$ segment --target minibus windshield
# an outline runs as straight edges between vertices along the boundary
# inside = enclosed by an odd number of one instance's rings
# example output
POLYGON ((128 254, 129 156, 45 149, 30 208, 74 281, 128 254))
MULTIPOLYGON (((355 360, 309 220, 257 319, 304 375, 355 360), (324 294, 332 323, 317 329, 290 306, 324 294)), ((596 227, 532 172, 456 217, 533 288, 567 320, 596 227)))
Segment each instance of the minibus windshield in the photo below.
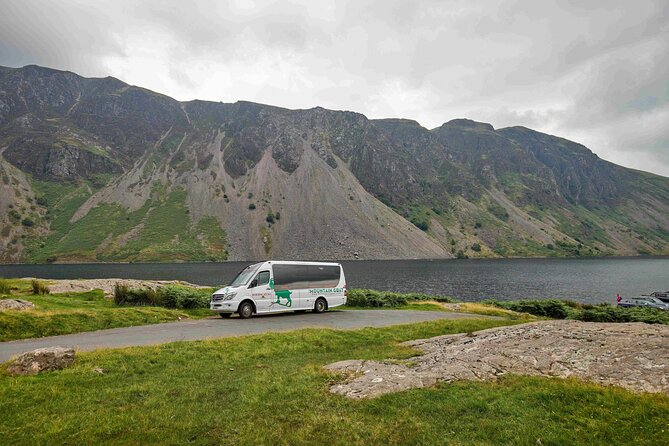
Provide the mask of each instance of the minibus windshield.
POLYGON ((243 286, 241 285, 246 285, 253 276, 255 272, 259 266, 259 264, 250 265, 238 273, 229 286, 234 287, 243 286))

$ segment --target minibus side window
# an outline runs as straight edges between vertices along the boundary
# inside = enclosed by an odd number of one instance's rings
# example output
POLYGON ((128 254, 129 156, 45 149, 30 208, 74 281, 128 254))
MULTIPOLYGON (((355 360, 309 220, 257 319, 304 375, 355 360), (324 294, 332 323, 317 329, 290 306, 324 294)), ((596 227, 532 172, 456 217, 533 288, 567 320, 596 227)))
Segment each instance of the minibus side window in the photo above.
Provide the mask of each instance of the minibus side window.
POLYGON ((320 265, 309 265, 308 268, 309 288, 330 288, 335 287, 338 285, 340 278, 340 266, 320 265))
POLYGON ((258 286, 265 285, 269 284, 270 275, 269 271, 261 271, 258 275, 258 286))
POLYGON ((269 283, 270 275, 269 271, 261 271, 252 282, 251 284, 251 288, 259 286, 266 285, 269 283))
POLYGON ((306 288, 308 284, 307 271, 306 266, 302 265, 284 265, 279 264, 273 265, 274 277, 275 291, 292 290, 306 288))

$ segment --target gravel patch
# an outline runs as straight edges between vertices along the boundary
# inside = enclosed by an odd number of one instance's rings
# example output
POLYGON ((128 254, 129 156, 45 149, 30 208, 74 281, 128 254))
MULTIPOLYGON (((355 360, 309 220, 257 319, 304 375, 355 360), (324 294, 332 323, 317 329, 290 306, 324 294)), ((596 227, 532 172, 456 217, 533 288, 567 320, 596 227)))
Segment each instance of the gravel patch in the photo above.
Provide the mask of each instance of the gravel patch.
POLYGON ((490 380, 508 374, 561 377, 574 377, 604 385, 617 385, 635 392, 669 393, 669 326, 638 323, 594 323, 561 320, 537 322, 509 327, 500 327, 467 334, 448 335, 403 343, 421 350, 423 354, 402 363, 355 360, 342 361, 326 366, 327 370, 344 373, 348 379, 331 387, 331 392, 353 398, 375 397, 387 393, 428 386, 441 382, 460 380, 490 380))

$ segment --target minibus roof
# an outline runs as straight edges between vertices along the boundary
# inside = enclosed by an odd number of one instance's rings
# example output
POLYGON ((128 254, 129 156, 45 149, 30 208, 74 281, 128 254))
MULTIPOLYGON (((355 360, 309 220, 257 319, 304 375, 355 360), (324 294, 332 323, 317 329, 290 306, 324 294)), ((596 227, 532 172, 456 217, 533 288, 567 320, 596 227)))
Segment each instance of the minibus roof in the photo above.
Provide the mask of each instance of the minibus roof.
POLYGON ((267 263, 276 264, 281 264, 304 265, 333 265, 340 266, 340 263, 332 262, 326 262, 304 261, 292 261, 272 260, 268 260, 267 263))

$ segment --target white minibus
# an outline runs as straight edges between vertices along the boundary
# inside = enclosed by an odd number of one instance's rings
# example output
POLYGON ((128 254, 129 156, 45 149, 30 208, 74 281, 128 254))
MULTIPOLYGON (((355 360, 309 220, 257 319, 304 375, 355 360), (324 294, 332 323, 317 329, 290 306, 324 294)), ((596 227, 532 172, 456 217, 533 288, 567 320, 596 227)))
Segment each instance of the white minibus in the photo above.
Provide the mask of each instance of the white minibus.
POLYGON ((255 314, 289 311, 303 312, 310 310, 319 314, 330 308, 345 305, 347 297, 347 287, 342 266, 338 263, 286 261, 266 261, 248 266, 239 273, 228 286, 217 290, 212 296, 209 308, 226 318, 237 312, 241 318, 248 318, 255 314))

